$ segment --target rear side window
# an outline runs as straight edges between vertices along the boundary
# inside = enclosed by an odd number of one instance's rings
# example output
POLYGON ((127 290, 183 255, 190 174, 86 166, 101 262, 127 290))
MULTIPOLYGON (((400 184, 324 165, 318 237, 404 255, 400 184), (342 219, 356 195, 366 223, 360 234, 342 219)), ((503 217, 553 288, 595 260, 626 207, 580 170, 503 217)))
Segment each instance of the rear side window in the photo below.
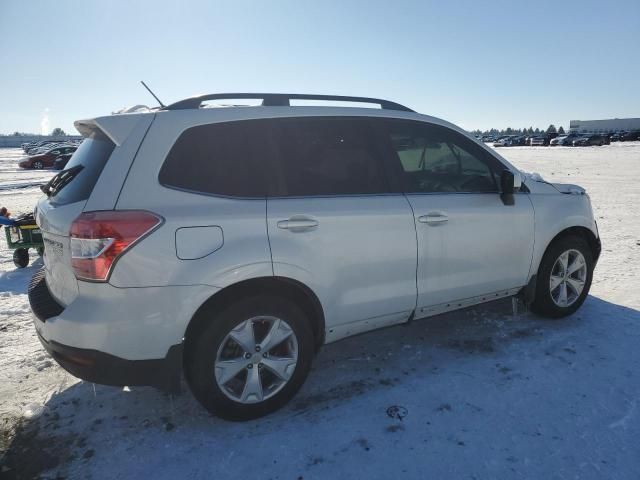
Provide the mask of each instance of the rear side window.
POLYGON ((247 120, 233 122, 209 124, 189 128, 181 134, 171 149, 159 173, 159 182, 165 186, 200 193, 217 195, 247 197, 266 197, 268 182, 264 175, 268 170, 264 165, 269 162, 272 149, 269 142, 270 122, 263 120, 247 120))
POLYGON ((278 126, 278 143, 285 196, 344 195, 384 193, 388 191, 379 156, 366 118, 356 117, 315 117, 311 118, 280 119, 275 122, 278 126))
POLYGON ((63 171, 51 180, 55 187, 51 189, 51 203, 60 205, 73 203, 88 199, 96 183, 115 147, 114 143, 102 133, 96 132, 84 140, 74 153, 63 171))

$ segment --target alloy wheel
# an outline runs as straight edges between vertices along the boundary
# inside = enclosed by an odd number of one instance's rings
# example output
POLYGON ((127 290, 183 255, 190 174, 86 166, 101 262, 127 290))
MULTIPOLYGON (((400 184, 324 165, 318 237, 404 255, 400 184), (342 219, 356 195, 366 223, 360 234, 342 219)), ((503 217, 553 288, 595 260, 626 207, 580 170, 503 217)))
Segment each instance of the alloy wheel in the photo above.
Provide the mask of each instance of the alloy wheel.
POLYGON ((559 307, 565 308, 570 306, 577 301, 584 289, 587 278, 587 264, 583 254, 579 250, 571 249, 562 253, 556 260, 552 268, 549 283, 549 292, 554 303, 559 307))
POLYGON ((261 316, 251 318, 241 323, 229 332, 220 344, 215 361, 215 379, 220 390, 233 401, 245 404, 262 402, 272 397, 286 385, 294 373, 298 359, 298 342, 294 331, 286 321, 272 316, 261 316))

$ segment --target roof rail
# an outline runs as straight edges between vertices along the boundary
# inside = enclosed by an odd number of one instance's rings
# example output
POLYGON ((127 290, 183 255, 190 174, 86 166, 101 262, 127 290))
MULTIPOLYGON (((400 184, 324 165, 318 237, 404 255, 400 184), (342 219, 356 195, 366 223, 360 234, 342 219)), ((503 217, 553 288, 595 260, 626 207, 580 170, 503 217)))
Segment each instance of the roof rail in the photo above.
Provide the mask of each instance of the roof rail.
POLYGON ((290 106, 290 100, 295 99, 352 102, 378 104, 383 109, 413 112, 413 110, 397 103, 386 100, 373 98, 331 95, 301 94, 256 93, 220 93, 216 94, 209 94, 191 97, 171 104, 163 108, 163 110, 198 109, 204 101, 224 99, 263 99, 262 106, 290 106))

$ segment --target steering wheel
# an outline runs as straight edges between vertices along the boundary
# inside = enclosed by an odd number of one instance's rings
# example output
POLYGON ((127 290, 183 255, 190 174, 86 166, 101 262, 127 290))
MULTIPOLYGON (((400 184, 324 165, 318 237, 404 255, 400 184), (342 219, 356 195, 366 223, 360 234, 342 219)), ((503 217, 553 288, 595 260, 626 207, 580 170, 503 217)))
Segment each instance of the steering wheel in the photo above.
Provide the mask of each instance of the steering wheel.
POLYGON ((451 182, 445 181, 440 180, 431 185, 434 192, 455 192, 459 191, 459 190, 456 185, 451 182))
POLYGON ((484 176, 478 175, 473 175, 472 177, 463 182, 460 186, 460 191, 491 191, 493 186, 490 183, 484 176))

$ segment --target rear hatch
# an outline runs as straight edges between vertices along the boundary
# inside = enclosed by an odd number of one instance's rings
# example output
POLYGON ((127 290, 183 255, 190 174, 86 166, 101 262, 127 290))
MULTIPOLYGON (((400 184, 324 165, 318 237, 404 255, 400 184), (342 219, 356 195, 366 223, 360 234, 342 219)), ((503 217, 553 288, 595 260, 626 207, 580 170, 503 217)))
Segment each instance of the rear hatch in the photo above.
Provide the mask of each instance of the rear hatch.
POLYGON ((41 229, 45 246, 44 261, 46 282, 51 293, 59 303, 65 306, 72 302, 78 294, 78 284, 71 266, 70 243, 69 233, 72 223, 83 211, 86 203, 116 145, 112 139, 99 129, 95 128, 84 132, 85 138, 64 169, 42 188, 45 195, 38 203, 36 209, 36 220, 41 229))

